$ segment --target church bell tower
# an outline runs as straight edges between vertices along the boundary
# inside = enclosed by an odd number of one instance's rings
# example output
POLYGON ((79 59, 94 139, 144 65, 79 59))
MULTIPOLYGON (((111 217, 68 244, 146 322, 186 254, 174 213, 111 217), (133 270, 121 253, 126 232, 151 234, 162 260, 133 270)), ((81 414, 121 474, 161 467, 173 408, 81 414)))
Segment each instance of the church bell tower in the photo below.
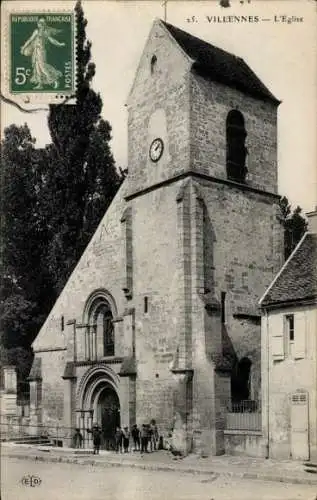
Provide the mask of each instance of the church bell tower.
MULTIPOLYGON (((260 409, 261 392, 260 373, 260 317, 258 301, 282 263, 283 251, 282 232, 277 219, 278 204, 277 185, 277 110, 279 102, 243 60, 160 20, 156 20, 145 45, 128 100, 128 174, 126 199, 131 205, 134 228, 142 228, 142 237, 135 236, 134 246, 151 248, 154 263, 160 266, 146 286, 157 296, 167 294, 161 305, 161 314, 167 317, 165 326, 141 327, 138 335, 168 346, 165 358, 172 356, 165 377, 173 377, 174 398, 172 418, 175 441, 182 451, 204 449, 214 454, 225 452, 224 435, 226 415, 233 405, 250 399, 250 407, 260 409), (244 382, 240 380, 241 366, 245 367, 244 382), (166 271, 166 281, 160 279, 166 271)), ((142 269, 150 265, 144 257, 142 269)))

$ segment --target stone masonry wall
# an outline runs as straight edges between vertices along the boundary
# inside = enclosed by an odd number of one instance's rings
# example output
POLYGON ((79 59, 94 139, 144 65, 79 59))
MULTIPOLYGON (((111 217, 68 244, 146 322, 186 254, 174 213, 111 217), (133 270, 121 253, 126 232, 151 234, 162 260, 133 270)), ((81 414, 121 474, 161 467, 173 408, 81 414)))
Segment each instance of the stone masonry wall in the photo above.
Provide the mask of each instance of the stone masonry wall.
MULTIPOLYGON (((126 207, 126 203, 123 196, 126 186, 123 184, 112 203, 63 290, 33 344, 36 355, 42 358, 43 395, 42 399, 43 421, 51 419, 60 420, 62 411, 64 385, 63 376, 67 355, 66 351, 51 352, 53 348, 64 348, 72 342, 64 336, 72 334, 72 328, 61 329, 61 317, 64 316, 64 325, 68 320, 76 319, 79 324, 83 321, 84 308, 89 295, 97 289, 105 289, 109 291, 115 300, 118 310, 122 315, 126 302, 124 295, 121 289, 123 266, 122 235, 120 219, 123 212, 126 207), (56 401, 56 410, 52 409, 56 401)), ((77 334, 77 342, 78 360, 83 359, 84 347, 84 329, 78 329, 77 334)))
POLYGON ((203 78, 195 74, 191 74, 191 99, 190 122, 191 133, 190 160, 192 168, 197 171, 220 178, 227 178, 226 171, 226 120, 228 112, 232 109, 237 109, 244 115, 245 127, 247 133, 246 144, 248 151, 246 162, 248 170, 247 184, 251 186, 275 193, 277 192, 277 112, 276 105, 256 99, 229 87, 203 78))
POLYGON ((135 251, 134 256, 134 304, 136 312, 136 354, 138 370, 136 382, 136 392, 137 396, 136 407, 137 422, 141 424, 151 418, 155 418, 160 428, 169 428, 172 423, 172 386, 173 382, 170 371, 170 366, 177 347, 177 308, 179 276, 177 270, 177 222, 176 199, 179 187, 177 183, 139 197, 135 199, 133 205, 134 221, 133 225, 134 233, 133 247, 135 251), (148 313, 144 309, 144 297, 148 298, 148 313))
POLYGON ((128 103, 128 126, 129 130, 128 141, 129 189, 133 192, 144 188, 153 183, 158 182, 182 172, 189 168, 189 70, 190 64, 188 59, 160 22, 155 22, 139 65, 137 75, 131 91, 128 103), (164 142, 164 153, 159 163, 153 163, 149 157, 149 148, 152 140, 158 137, 162 138, 164 142), (158 59, 151 73, 151 60, 154 55, 158 59))
MULTIPOLYGON (((233 186, 228 186, 206 181, 200 183, 202 195, 207 208, 210 230, 213 234, 214 294, 220 304, 221 292, 226 292, 226 320, 225 327, 238 359, 247 356, 252 362, 254 396, 260 400, 260 324, 251 319, 233 316, 237 314, 253 315, 259 313, 257 305, 263 293, 274 277, 279 268, 283 251, 282 238, 279 239, 279 247, 275 243, 273 237, 273 228, 276 220, 277 206, 273 199, 266 196, 245 191, 233 186)), ((204 304, 198 296, 196 302, 197 311, 203 311, 204 304)))

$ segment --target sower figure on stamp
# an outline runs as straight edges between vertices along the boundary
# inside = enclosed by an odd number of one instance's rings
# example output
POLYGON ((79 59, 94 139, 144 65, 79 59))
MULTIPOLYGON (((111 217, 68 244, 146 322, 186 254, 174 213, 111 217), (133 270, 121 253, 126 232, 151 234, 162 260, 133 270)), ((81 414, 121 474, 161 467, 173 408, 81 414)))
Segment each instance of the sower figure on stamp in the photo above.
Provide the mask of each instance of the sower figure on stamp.
POLYGON ((93 453, 95 454, 99 454, 100 447, 101 443, 101 430, 98 424, 94 424, 92 430, 88 429, 87 428, 87 432, 92 434, 93 440, 93 453))
POLYGON ((35 89, 42 89, 44 85, 50 85, 57 90, 58 84, 58 80, 62 77, 62 73, 53 66, 46 62, 46 46, 48 42, 57 47, 64 47, 66 43, 57 41, 57 40, 51 36, 60 31, 53 28, 48 27, 44 18, 38 20, 38 27, 34 31, 31 36, 24 44, 21 48, 21 53, 22 55, 31 57, 32 61, 32 68, 33 72, 30 81, 35 84, 36 84, 35 89))

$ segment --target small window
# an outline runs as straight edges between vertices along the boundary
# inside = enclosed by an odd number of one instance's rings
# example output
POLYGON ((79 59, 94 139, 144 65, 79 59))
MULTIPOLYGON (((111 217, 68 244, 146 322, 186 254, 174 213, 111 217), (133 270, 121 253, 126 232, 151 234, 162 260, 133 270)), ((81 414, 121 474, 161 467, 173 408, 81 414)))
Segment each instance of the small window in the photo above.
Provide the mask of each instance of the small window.
POLYGON ((157 59, 156 55, 153 55, 151 59, 151 74, 154 74, 156 67, 157 63, 157 59))
POLYGON ((146 295, 144 298, 144 313, 148 313, 148 298, 146 295))
POLYGON ((287 338, 289 342, 294 342, 294 315, 292 314, 286 316, 287 337, 287 338))
POLYGON ((63 333, 64 329, 64 317, 62 314, 61 319, 61 330, 63 333))
POLYGON ((226 292, 221 292, 221 320, 222 324, 225 324, 226 320, 226 311, 225 307, 226 303, 226 292))

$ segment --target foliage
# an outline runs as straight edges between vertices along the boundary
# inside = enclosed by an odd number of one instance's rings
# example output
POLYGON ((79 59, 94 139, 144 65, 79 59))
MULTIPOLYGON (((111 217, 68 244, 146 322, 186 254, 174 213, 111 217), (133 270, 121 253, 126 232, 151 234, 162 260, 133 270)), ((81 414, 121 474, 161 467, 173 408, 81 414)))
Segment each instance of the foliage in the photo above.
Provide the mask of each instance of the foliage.
POLYGON ((40 222, 38 194, 41 188, 38 157, 38 151, 34 147, 35 142, 27 125, 19 127, 12 125, 5 130, 2 145, 1 178, 1 256, 2 276, 0 292, 1 338, 4 345, 8 347, 27 346, 34 338, 35 334, 48 310, 44 305, 52 300, 48 300, 49 285, 42 259, 47 243, 47 232, 40 222))
POLYGON ((280 220, 284 227, 284 256, 286 260, 294 249, 304 234, 307 230, 307 222, 301 214, 303 210, 298 206, 292 211, 291 205, 286 197, 282 197, 280 200, 280 211, 281 215, 280 220))

